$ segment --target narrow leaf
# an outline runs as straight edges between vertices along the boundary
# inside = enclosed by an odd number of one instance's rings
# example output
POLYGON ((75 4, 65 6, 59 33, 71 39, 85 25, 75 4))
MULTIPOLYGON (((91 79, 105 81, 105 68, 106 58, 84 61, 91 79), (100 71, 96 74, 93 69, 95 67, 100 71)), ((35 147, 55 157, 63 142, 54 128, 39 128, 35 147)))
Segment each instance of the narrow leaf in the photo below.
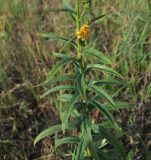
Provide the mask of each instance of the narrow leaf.
POLYGON ((52 12, 69 12, 73 14, 74 14, 74 11, 70 9, 64 8, 60 8, 56 9, 51 9, 46 11, 49 12, 49 11, 52 12))
POLYGON ((67 58, 69 59, 64 59, 62 60, 54 66, 52 67, 54 68, 52 68, 47 80, 46 79, 46 83, 52 80, 52 79, 62 66, 71 62, 75 60, 72 58, 67 58))
POLYGON ((88 65, 88 66, 85 72, 87 73, 88 72, 92 70, 93 69, 98 69, 112 74, 118 77, 122 78, 122 76, 117 72, 111 68, 105 66, 100 64, 92 64, 88 65))
POLYGON ((69 9, 73 11, 74 11, 73 7, 72 7, 68 1, 69 0, 63 0, 63 6, 65 9, 69 9))
POLYGON ((84 74, 80 74, 79 72, 77 80, 77 86, 82 98, 84 98, 82 99, 86 101, 87 97, 86 96, 86 88, 87 88, 84 77, 84 74))
POLYGON ((62 81, 66 81, 73 80, 74 82, 75 78, 76 78, 74 74, 65 74, 67 75, 62 75, 48 81, 47 83, 54 83, 62 81))
POLYGON ((94 144, 93 141, 91 133, 91 123, 89 118, 88 117, 84 119, 83 126, 83 132, 82 130, 83 134, 84 142, 89 149, 89 150, 91 154, 95 160, 100 160, 97 153, 97 149, 94 144))
POLYGON ((102 114, 106 117, 114 129, 119 130, 119 127, 111 113, 104 107, 98 102, 94 100, 90 101, 90 103, 91 104, 100 110, 102 114))
POLYGON ((58 96, 58 99, 61 100, 66 101, 70 101, 70 99, 74 96, 71 94, 62 94, 58 96))
POLYGON ((62 90, 67 90, 76 91, 77 88, 75 86, 69 85, 59 85, 61 86, 57 86, 50 89, 44 93, 41 97, 42 98, 46 96, 51 93, 62 90))
POLYGON ((95 49, 91 48, 89 49, 85 49, 82 53, 86 55, 92 56, 97 58, 101 61, 105 63, 107 63, 111 64, 111 62, 108 57, 107 59, 107 56, 106 56, 101 52, 95 49))
POLYGON ((98 86, 108 84, 113 84, 124 85, 124 82, 119 81, 119 80, 108 78, 109 79, 104 79, 96 81, 92 81, 92 85, 93 84, 98 86))
POLYGON ((61 131, 62 131, 62 125, 60 124, 56 125, 53 126, 48 128, 42 132, 36 137, 34 141, 34 145, 39 141, 44 138, 48 136, 50 136, 55 133, 61 131))
POLYGON ((74 38, 68 38, 63 36, 57 35, 53 33, 42 33, 40 34, 39 35, 39 36, 46 39, 47 40, 53 39, 57 39, 62 41, 65 42, 69 42, 73 45, 76 46, 77 45, 72 39, 74 38))
POLYGON ((99 129, 101 135, 109 141, 109 143, 111 143, 117 151, 117 153, 119 153, 122 159, 123 157, 123 160, 126 156, 126 154, 123 146, 119 140, 104 128, 105 127, 100 126, 99 129))
POLYGON ((103 126, 104 128, 108 129, 112 128, 111 123, 108 121, 103 121, 105 122, 97 123, 93 123, 91 127, 91 129, 94 131, 92 132, 99 133, 99 126, 103 126))
POLYGON ((99 20, 109 14, 111 12, 104 14, 94 18, 89 22, 90 25, 98 20, 99 20))
POLYGON ((65 137, 61 139, 57 139, 55 142, 55 148, 56 148, 61 145, 63 144, 70 143, 79 143, 80 141, 80 139, 76 137, 65 137))
POLYGON ((105 98, 116 110, 118 110, 117 106, 116 106, 111 97, 111 96, 100 87, 93 85, 89 85, 90 92, 91 91, 92 91, 101 96, 105 98))
POLYGON ((62 127, 64 133, 65 131, 65 129, 68 123, 68 120, 71 114, 74 109, 74 106, 79 96, 80 95, 76 93, 76 94, 72 96, 72 97, 65 108, 66 108, 62 121, 62 127))
POLYGON ((65 55, 67 54, 53 52, 53 55, 60 58, 66 59, 73 58, 69 55, 65 55))
POLYGON ((86 147, 84 141, 82 137, 80 140, 80 142, 77 148, 75 158, 74 160, 84 160, 84 151, 86 147))
POLYGON ((107 152, 104 152, 100 150, 98 152, 101 158, 102 156, 102 159, 100 160, 110 160, 110 157, 107 152))
MULTIPOLYGON (((130 103, 124 102, 115 102, 115 106, 116 105, 118 109, 122 109, 129 108, 129 109, 133 107, 132 106, 130 103)), ((102 106, 106 108, 106 109, 110 111, 110 110, 114 110, 114 109, 111 104, 102 104, 102 106)))
POLYGON ((69 0, 63 0, 63 7, 71 12, 69 12, 70 14, 70 15, 75 22, 76 17, 75 19, 75 16, 74 9, 73 8, 68 1, 69 0))

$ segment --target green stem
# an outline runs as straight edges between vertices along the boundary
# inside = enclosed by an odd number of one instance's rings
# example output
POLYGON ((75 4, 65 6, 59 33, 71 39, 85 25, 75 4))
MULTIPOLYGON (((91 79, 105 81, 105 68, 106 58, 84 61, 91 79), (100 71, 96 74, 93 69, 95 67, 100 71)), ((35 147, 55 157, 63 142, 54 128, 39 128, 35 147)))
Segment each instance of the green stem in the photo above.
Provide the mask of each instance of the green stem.
MULTIPOLYGON (((80 29, 80 22, 79 9, 79 0, 75 0, 75 5, 76 19, 76 31, 79 31, 80 29)), ((80 51, 80 42, 78 38, 77 41, 77 58, 80 59, 81 58, 80 51)))

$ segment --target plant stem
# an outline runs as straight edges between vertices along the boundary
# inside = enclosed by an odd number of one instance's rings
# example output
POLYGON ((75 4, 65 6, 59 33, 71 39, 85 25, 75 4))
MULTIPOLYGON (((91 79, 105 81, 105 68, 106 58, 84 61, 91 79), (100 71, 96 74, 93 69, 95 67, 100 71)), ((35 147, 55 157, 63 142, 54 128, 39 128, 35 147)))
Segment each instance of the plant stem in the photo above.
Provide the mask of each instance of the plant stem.
MULTIPOLYGON (((79 10, 79 0, 75 0, 75 5, 76 19, 76 31, 79 31, 80 29, 80 23, 79 10)), ((80 43, 78 38, 77 41, 77 58, 80 59, 81 58, 80 51, 80 43)))

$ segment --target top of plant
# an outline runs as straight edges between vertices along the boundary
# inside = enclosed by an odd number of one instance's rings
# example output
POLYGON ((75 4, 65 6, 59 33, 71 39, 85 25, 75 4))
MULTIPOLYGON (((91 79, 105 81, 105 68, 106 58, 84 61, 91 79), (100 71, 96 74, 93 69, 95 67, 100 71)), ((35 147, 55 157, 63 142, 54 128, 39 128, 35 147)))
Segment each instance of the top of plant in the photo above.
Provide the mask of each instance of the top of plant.
POLYGON ((86 24, 84 24, 80 29, 80 30, 76 32, 77 38, 78 39, 83 40, 81 41, 86 41, 88 39, 90 32, 89 26, 86 24))

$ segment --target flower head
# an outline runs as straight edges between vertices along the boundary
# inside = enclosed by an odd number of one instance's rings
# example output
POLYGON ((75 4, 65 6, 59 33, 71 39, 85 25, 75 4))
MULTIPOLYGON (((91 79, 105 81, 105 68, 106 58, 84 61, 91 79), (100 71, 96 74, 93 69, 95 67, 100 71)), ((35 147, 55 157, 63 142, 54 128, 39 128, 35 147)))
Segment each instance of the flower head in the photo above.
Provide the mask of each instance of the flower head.
POLYGON ((79 31, 76 32, 77 38, 78 39, 79 39, 85 42, 88 38, 90 33, 90 31, 89 26, 85 24, 85 25, 82 26, 79 31))

